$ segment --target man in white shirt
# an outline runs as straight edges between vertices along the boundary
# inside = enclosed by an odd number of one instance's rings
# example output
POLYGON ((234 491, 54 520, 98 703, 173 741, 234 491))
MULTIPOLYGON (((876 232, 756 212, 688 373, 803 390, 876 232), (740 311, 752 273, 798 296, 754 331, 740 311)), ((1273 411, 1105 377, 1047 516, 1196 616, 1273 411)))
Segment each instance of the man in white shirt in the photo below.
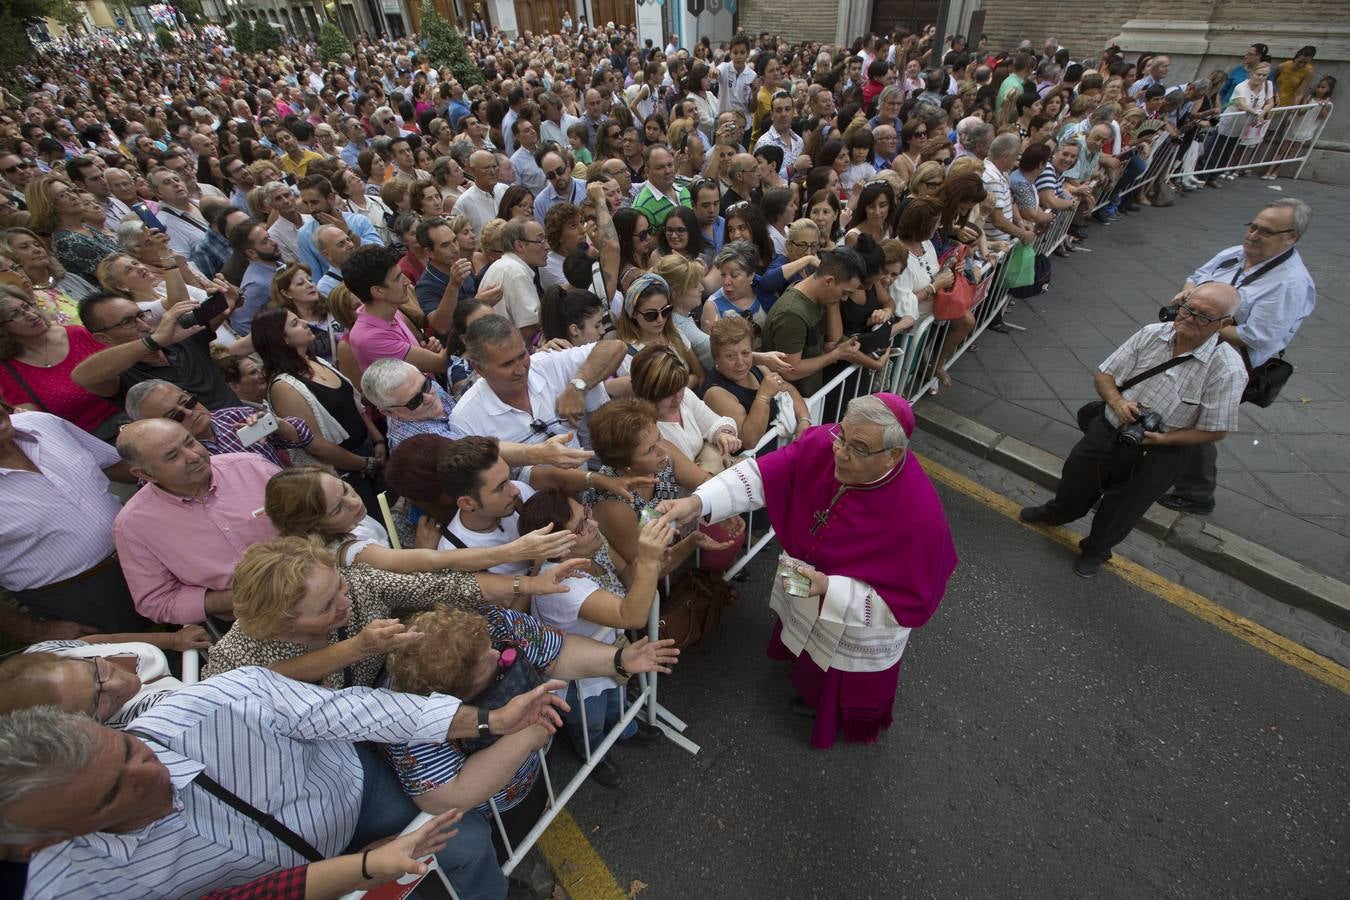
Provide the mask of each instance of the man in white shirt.
MULTIPOLYGON (((527 482, 511 480, 509 464, 500 456, 497 438, 472 436, 453 441, 443 452, 438 462, 438 473, 443 496, 453 498, 458 510, 441 535, 440 549, 495 547, 515 541, 520 537, 518 507, 532 496, 534 491, 527 482)), ((505 575, 521 575, 529 573, 530 561, 520 560, 492 566, 488 571, 505 575)))
POLYGON ((156 192, 160 205, 158 215, 168 234, 170 249, 175 253, 188 256, 194 247, 210 230, 208 224, 192 201, 185 183, 177 173, 167 168, 158 168, 151 171, 147 177, 148 183, 156 192))
POLYGON ((774 146, 783 150, 783 160, 780 167, 780 175, 784 178, 788 178, 793 165, 804 152, 804 140, 792 131, 791 123, 794 112, 794 104, 790 95, 785 92, 780 92, 774 95, 771 106, 771 127, 759 138, 754 147, 756 151, 765 146, 774 146))
MULTIPOLYGON (((627 379, 617 379, 601 384, 616 372, 628 349, 622 341, 607 340, 562 351, 544 352, 531 356, 519 331, 504 317, 492 315, 474 321, 465 335, 465 353, 480 378, 458 401, 449 421, 464 434, 493 435, 504 441, 537 445, 569 432, 584 414, 604 404, 609 398, 607 387, 617 393, 629 394, 627 379)), ((573 433, 567 442, 569 446, 581 446, 573 433)))
POLYGON ((568 146, 567 129, 583 120, 566 113, 563 109, 561 99, 551 91, 540 96, 538 100, 541 112, 540 137, 543 142, 556 144, 561 147, 568 146))
POLYGON ((486 150, 477 150, 470 155, 468 168, 473 183, 460 195, 453 208, 453 214, 466 216, 476 232, 480 233, 486 223, 496 217, 499 202, 507 189, 506 185, 498 183, 499 165, 493 153, 486 150))
POLYGON ((272 208, 278 215, 274 223, 266 230, 278 246, 283 262, 289 264, 300 262, 299 239, 299 232, 312 218, 306 214, 301 213, 290 187, 284 182, 278 181, 266 185, 267 198, 272 208))
POLYGON ((480 285, 483 289, 500 284, 502 297, 495 307, 497 313, 504 316, 523 334, 526 341, 531 342, 540 328, 540 300, 536 282, 536 270, 546 265, 549 249, 543 227, 537 221, 517 219, 507 223, 502 231, 501 242, 505 251, 500 259, 489 268, 480 285))

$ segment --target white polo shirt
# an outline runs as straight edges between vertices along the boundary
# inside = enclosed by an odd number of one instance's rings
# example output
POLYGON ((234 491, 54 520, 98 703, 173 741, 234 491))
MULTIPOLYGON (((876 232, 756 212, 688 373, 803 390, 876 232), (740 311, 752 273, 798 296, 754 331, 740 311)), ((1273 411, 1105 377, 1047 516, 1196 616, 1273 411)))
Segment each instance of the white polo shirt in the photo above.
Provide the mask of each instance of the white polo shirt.
POLYGON ((488 270, 479 285, 480 289, 499 284, 502 288, 502 299, 495 305, 494 312, 505 317, 519 329, 540 324, 540 298, 534 282, 534 269, 515 253, 506 252, 488 270))
POLYGON ((497 183, 490 194, 482 190, 475 184, 471 184, 458 198, 453 208, 453 213, 465 215, 469 220, 477 234, 481 234, 484 225, 496 217, 498 205, 507 188, 505 184, 497 183))
MULTIPOLYGON (((485 379, 480 379, 459 399, 448 421, 466 435, 496 436, 501 441, 533 444, 542 443, 555 436, 574 431, 570 446, 580 448, 573 426, 559 418, 556 408, 557 399, 586 361, 594 346, 589 344, 567 350, 540 352, 532 355, 528 381, 528 391, 531 408, 529 413, 509 405, 499 398, 485 379)), ((585 410, 589 413, 610 400, 603 384, 597 384, 585 395, 585 410)))

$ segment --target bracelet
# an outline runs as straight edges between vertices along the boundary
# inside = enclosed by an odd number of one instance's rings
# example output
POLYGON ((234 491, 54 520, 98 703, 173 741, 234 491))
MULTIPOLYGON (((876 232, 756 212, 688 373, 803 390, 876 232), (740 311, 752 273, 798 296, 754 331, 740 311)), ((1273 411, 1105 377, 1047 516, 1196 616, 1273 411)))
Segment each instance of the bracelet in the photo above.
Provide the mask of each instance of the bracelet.
POLYGON ((613 662, 614 668, 616 673, 619 677, 626 678, 630 677, 630 673, 626 670, 622 664, 622 654, 624 648, 620 647, 615 652, 613 662))
POLYGON ((146 347, 152 351, 159 352, 164 348, 155 341, 152 335, 147 334, 142 336, 141 341, 146 347))
POLYGON ((387 446, 387 440, 378 440, 373 442, 373 446, 387 446))
POLYGON ((368 856, 371 851, 368 849, 363 852, 361 860, 361 872, 363 880, 371 880, 372 877, 368 871, 367 866, 367 860, 368 856))
POLYGON ((171 270, 177 270, 179 267, 179 265, 176 264, 172 265, 163 265, 159 268, 164 271, 171 270))
POLYGON ((522 575, 515 575, 513 579, 513 598, 519 598, 521 595, 522 575))
POLYGON ((587 488, 593 488, 592 477, 593 473, 591 470, 587 470, 585 474, 585 484, 587 488))

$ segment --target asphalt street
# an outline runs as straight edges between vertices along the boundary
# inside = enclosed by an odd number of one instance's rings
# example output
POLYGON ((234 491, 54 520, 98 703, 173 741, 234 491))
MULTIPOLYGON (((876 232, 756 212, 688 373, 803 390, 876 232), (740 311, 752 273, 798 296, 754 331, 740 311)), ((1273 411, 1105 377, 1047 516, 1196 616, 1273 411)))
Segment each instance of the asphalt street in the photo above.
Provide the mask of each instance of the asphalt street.
POLYGON ((690 652, 660 690, 663 703, 689 723, 688 735, 704 749, 695 757, 673 746, 614 751, 628 778, 622 790, 585 786, 567 809, 624 890, 639 887, 641 899, 735 897, 1346 897, 1350 890, 1350 697, 1108 573, 1088 583, 1070 573, 1070 552, 956 491, 940 488, 963 560, 934 619, 909 640, 892 728, 876 746, 807 747, 809 723, 790 712, 786 664, 768 661, 763 650, 772 622, 766 591, 776 549, 760 554, 717 638, 690 652))

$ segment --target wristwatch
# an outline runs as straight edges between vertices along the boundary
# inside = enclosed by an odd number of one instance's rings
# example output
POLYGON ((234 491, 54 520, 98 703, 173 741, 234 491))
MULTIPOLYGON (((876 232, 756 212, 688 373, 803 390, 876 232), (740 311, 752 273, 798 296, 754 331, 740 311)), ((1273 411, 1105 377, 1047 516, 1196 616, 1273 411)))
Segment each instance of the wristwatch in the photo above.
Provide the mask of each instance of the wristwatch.
POLYGON ((569 384, 581 393, 584 394, 590 389, 584 379, 578 377, 570 380, 569 384))
POLYGON ((477 710, 477 724, 478 734, 480 738, 487 738, 491 736, 489 722, 489 716, 490 710, 484 706, 479 706, 477 710))

